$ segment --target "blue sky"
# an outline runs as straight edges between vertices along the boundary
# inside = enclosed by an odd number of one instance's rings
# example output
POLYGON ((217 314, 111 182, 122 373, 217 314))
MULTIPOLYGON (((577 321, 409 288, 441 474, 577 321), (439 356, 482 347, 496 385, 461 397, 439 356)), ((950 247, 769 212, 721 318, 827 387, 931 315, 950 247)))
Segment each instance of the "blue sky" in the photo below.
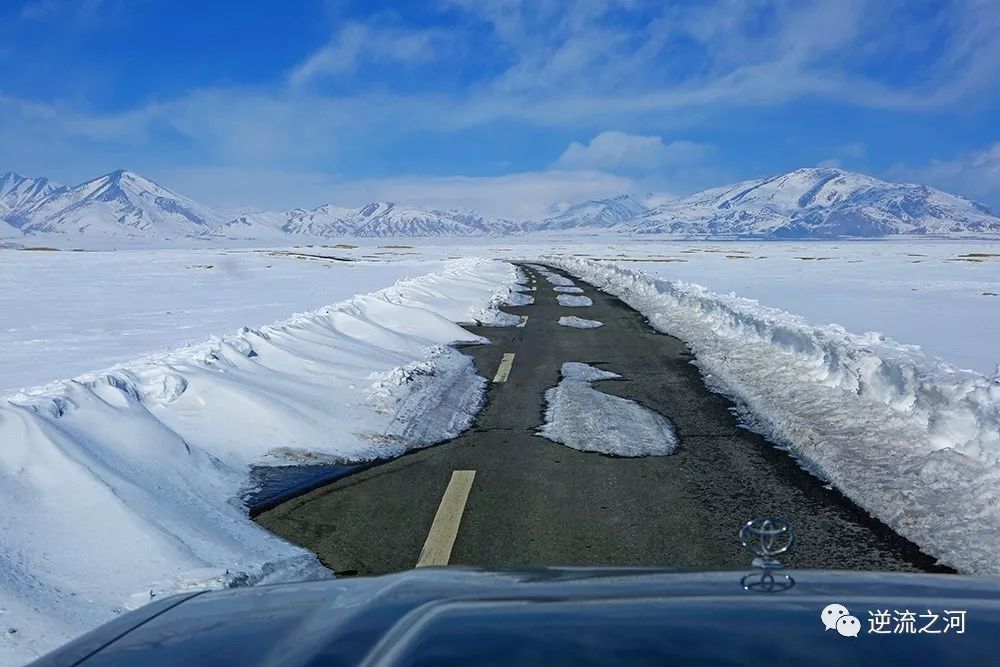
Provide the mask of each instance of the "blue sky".
POLYGON ((550 203, 629 191, 686 192, 806 166, 833 165, 891 179, 923 181, 1000 207, 1000 5, 988 0, 933 2, 914 0, 723 0, 692 2, 581 0, 576 2, 473 0, 229 3, 146 0, 16 0, 0 6, 0 168, 72 183, 124 166, 210 205, 280 208, 389 198, 414 204, 465 205, 512 216, 532 216, 550 203))

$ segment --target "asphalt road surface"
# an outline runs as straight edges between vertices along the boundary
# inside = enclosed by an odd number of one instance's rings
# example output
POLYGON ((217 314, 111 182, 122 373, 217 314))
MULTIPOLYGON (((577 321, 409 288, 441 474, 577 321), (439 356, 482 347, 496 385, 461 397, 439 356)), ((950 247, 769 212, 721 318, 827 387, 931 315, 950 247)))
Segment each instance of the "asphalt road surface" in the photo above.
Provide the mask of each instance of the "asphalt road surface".
POLYGON ((728 399, 708 391, 683 342, 654 331, 642 316, 616 298, 574 279, 594 303, 588 307, 560 307, 551 285, 535 271, 526 269, 535 281, 534 305, 504 309, 528 318, 522 328, 469 328, 493 341, 491 345, 464 347, 489 383, 486 403, 470 431, 447 443, 411 453, 316 489, 259 515, 256 521, 280 536, 314 551, 328 568, 343 575, 376 575, 440 563, 493 567, 547 565, 612 565, 747 570, 751 557, 740 546, 735 535, 743 521, 766 514, 787 519, 796 527, 797 544, 785 561, 791 567, 882 570, 940 570, 932 558, 798 466, 793 458, 761 437, 740 427, 728 399), (681 444, 676 454, 661 457, 621 458, 578 451, 534 435, 544 418, 544 392, 558 383, 563 362, 579 361, 620 374, 622 379, 597 383, 596 389, 633 400, 673 421, 681 444), (557 319, 565 314, 598 320, 605 326, 588 330, 558 326, 557 319))

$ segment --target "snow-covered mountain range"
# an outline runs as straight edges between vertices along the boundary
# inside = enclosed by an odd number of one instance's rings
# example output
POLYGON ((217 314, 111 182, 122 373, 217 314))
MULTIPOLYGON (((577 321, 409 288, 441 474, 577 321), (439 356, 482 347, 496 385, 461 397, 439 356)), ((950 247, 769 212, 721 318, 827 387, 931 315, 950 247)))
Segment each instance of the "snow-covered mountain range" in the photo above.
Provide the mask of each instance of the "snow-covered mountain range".
POLYGON ((132 172, 119 170, 71 187, 52 187, 46 179, 29 179, 6 173, 0 180, 10 184, 11 200, 20 199, 19 203, 2 216, 5 221, 25 234, 56 234, 92 236, 147 238, 168 238, 193 234, 223 224, 226 219, 211 209, 162 187, 132 172))
POLYGON ((13 212, 28 208, 62 187, 46 178, 26 178, 13 173, 0 174, 0 219, 13 212))
POLYGON ((634 232, 718 236, 755 236, 787 238, 876 237, 896 235, 944 235, 966 233, 1000 233, 1000 219, 981 204, 922 185, 890 183, 861 174, 828 168, 809 168, 770 178, 748 181, 725 187, 709 189, 656 207, 616 226, 634 232))
POLYGON ((610 227, 636 218, 651 210, 651 195, 643 197, 626 194, 610 198, 587 201, 569 206, 557 214, 537 222, 527 224, 528 228, 549 230, 600 227, 610 227))
POLYGON ((262 212, 246 214, 208 232, 210 236, 241 239, 271 239, 288 235, 321 238, 352 236, 359 237, 406 237, 498 235, 519 231, 520 225, 508 220, 481 215, 473 211, 425 209, 398 205, 392 202, 371 202, 357 209, 349 209, 326 205, 310 210, 300 209, 284 212, 262 212))
POLYGON ((311 209, 254 212, 230 218, 129 171, 116 171, 73 187, 59 186, 44 178, 27 178, 10 173, 0 176, 0 237, 48 235, 149 239, 190 238, 277 241, 289 238, 487 236, 544 231, 595 229, 628 234, 663 234, 681 238, 727 237, 786 238, 878 237, 898 235, 925 235, 1000 234, 1000 219, 979 203, 922 185, 889 183, 866 175, 836 169, 808 168, 777 176, 707 190, 679 198, 657 195, 625 195, 564 206, 541 220, 515 221, 483 215, 471 210, 443 210, 399 205, 392 202, 372 202, 356 209, 325 205, 311 209))

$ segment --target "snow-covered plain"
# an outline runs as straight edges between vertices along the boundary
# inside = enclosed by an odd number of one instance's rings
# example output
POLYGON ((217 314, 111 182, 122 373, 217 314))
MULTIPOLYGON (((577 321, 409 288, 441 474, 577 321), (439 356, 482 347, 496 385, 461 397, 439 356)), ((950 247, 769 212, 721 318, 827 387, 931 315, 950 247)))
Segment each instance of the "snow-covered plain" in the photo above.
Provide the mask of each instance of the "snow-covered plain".
POLYGON ((393 284, 396 280, 421 275, 441 267, 440 261, 426 261, 407 249, 294 249, 269 251, 213 250, 122 250, 114 252, 57 252, 0 250, 0 385, 0 397, 19 389, 76 375, 190 343, 245 326, 257 326, 393 284), (356 260, 352 262, 319 259, 309 255, 322 253, 356 260))
POLYGON ((592 382, 620 378, 617 374, 577 362, 566 362, 561 367, 562 378, 557 386, 546 391, 545 422, 537 434, 578 450, 627 457, 666 455, 673 453, 679 444, 672 424, 662 416, 630 400, 601 392, 592 386, 592 382))
MULTIPOLYGON (((436 345, 440 336, 375 325, 346 332, 307 315, 279 326, 266 340, 244 331, 230 343, 200 344, 209 335, 272 321, 440 268, 454 257, 548 257, 619 294, 664 329, 693 344, 709 381, 747 407, 747 424, 768 434, 862 505, 933 554, 965 571, 1000 573, 997 383, 988 379, 1000 357, 1000 245, 990 241, 752 242, 684 242, 577 233, 487 240, 346 240, 343 248, 136 250, 91 253, 0 251, 0 395, 190 343, 193 347, 128 364, 124 369, 27 392, 20 407, 0 407, 0 492, 7 507, 30 507, 23 522, 12 509, 0 521, 3 535, 15 535, 0 554, 0 605, 6 625, 26 631, 0 635, 0 662, 21 661, 106 617, 131 594, 227 581, 224 570, 200 566, 248 553, 230 575, 246 582, 317 573, 310 557, 259 533, 229 501, 251 461, 295 461, 304 449, 330 452, 331 458, 388 454, 434 433, 414 433, 411 416, 439 397, 464 395, 476 382, 462 358, 436 345), (85 561, 76 570, 65 553, 44 554, 39 568, 37 545, 64 531, 66 541, 81 540, 84 558, 99 557, 123 571, 122 585, 93 581, 85 561), (139 485, 126 484, 123 506, 102 513, 103 503, 72 507, 74 488, 115 503, 101 475, 118 481, 135 474, 139 485), (154 526, 143 513, 153 504, 146 485, 155 482, 177 496, 154 526), (98 548, 100 531, 147 535, 120 553, 98 548), (338 427, 358 438, 329 444, 323 425, 336 403, 338 427), (670 288, 619 271, 636 268, 655 278, 698 282, 713 291, 676 283, 670 288), (310 385, 339 382, 320 407, 310 385), (176 400, 175 374, 161 369, 176 363, 188 389, 176 400), (178 552, 186 570, 174 573, 159 555, 178 552), (87 534, 75 526, 94 515, 99 529, 87 534), (65 593, 75 577, 88 583, 75 596, 65 593), (352 361, 326 357, 330 341, 352 361), (292 422, 301 439, 291 443, 282 425, 292 422), (102 435, 110 422, 122 436, 108 442, 102 435), (597 269, 587 258, 604 258, 616 264, 597 269), (240 452, 248 439, 263 448, 240 452), (357 258, 349 263, 309 255, 357 258), (242 353, 248 340, 259 358, 242 353), (216 518, 227 526, 217 539, 216 518), (836 321, 848 330, 819 325, 836 321), (199 508, 189 528, 189 508, 199 508)), ((470 313, 467 304, 490 302, 509 276, 489 262, 438 285, 395 294, 418 305, 429 297, 448 319, 498 319, 488 310, 470 313)), ((466 420, 474 404, 452 400, 453 411, 429 427, 442 433, 466 420)), ((555 275, 554 284, 569 287, 574 281, 555 275)))
POLYGON ((249 520, 240 500, 250 466, 316 460, 361 461, 390 456, 454 436, 468 427, 482 400, 485 380, 476 374, 471 360, 447 345, 457 341, 486 342, 454 324, 463 321, 494 323, 507 321, 495 307, 506 300, 518 275, 512 265, 484 259, 466 259, 449 263, 440 271, 256 329, 244 328, 234 334, 12 395, 0 405, 0 611, 3 619, 0 664, 22 663, 128 608, 165 594, 194 587, 244 585, 329 576, 312 554, 275 537, 249 520))
POLYGON ((819 326, 791 314, 732 295, 722 295, 690 283, 663 280, 610 263, 577 258, 552 258, 550 262, 617 296, 647 316, 654 326, 687 342, 697 356, 697 362, 710 386, 735 398, 746 424, 792 451, 806 467, 832 483, 861 506, 941 560, 967 573, 1000 575, 1000 382, 972 371, 964 371, 876 334, 853 334, 835 325, 819 326))
POLYGON ((853 332, 878 331, 901 343, 919 346, 928 355, 939 357, 956 366, 992 375, 1000 360, 1000 242, 880 241, 834 242, 704 242, 626 241, 608 239, 608 243, 552 243, 550 253, 611 260, 665 279, 690 281, 724 294, 731 292, 791 312, 817 324, 836 323, 853 332))
MULTIPOLYGON (((912 240, 812 242, 791 241, 749 242, 674 241, 648 237, 626 238, 618 234, 577 232, 539 234, 522 238, 484 239, 470 243, 468 239, 340 239, 356 249, 296 248, 295 252, 343 255, 370 260, 396 259, 403 262, 384 271, 401 270, 394 278, 422 273, 420 262, 475 256, 539 258, 545 254, 607 259, 669 279, 695 282, 721 293, 734 293, 800 315, 814 323, 837 323, 854 332, 876 331, 961 367, 992 375, 1000 359, 1000 272, 1000 242, 987 240, 931 241, 912 240)), ((0 251, 0 276, 11 288, 0 292, 0 392, 88 370, 131 357, 136 351, 154 351, 243 324, 263 323, 355 293, 384 286, 376 281, 351 291, 354 273, 333 281, 321 277, 320 269, 339 277, 340 263, 300 260, 302 267, 273 282, 278 296, 316 293, 316 300, 272 300, 265 282, 241 281, 253 288, 233 301, 220 288, 217 301, 203 290, 220 278, 200 275, 185 266, 214 263, 197 257, 201 253, 234 255, 248 251, 158 250, 142 259, 141 251, 98 253, 104 269, 76 268, 65 253, 0 251), (83 356, 113 349, 121 340, 112 332, 146 328, 140 320, 153 314, 134 307, 129 282, 149 290, 151 304, 164 295, 162 326, 148 327, 167 335, 142 349, 129 345, 90 364, 83 356), (161 284, 143 277, 146 270, 161 267, 172 252, 178 271, 167 271, 161 284), (185 303, 195 303, 207 298, 206 309, 180 316, 185 303), (224 311, 231 302, 241 305, 213 324, 213 307, 224 311), (121 314, 88 307, 91 302, 116 305, 121 314), (51 359, 59 359, 54 373, 35 374, 51 359), (101 319, 121 316, 121 326, 100 327, 101 319), (89 270, 101 287, 90 288, 91 280, 74 280, 89 270), (260 316, 251 317, 257 302, 262 303, 260 316), (183 327, 195 324, 189 338, 183 327), (170 290, 176 290, 179 298, 171 302, 170 290)), ((382 270, 364 265, 355 268, 359 275, 377 274, 382 270)))

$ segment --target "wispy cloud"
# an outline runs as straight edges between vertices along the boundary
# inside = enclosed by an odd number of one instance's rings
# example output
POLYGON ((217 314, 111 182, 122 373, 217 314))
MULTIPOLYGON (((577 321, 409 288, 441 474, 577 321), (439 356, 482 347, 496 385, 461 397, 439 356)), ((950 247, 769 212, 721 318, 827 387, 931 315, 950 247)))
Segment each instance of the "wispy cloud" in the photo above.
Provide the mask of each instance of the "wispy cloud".
POLYGON ((837 147, 833 152, 833 156, 822 160, 817 163, 819 167, 842 168, 845 166, 845 162, 855 162, 865 157, 867 153, 867 147, 863 142, 857 141, 852 141, 837 147))
POLYGON ((1000 212, 1000 141, 991 145, 967 154, 948 159, 936 159, 921 165, 895 164, 888 172, 889 177, 898 180, 926 183, 944 190, 961 194, 984 203, 991 207, 994 212, 1000 212))
POLYGON ((345 206, 359 206, 372 200, 391 200, 406 204, 446 209, 455 208, 471 208, 483 213, 517 219, 536 218, 547 214, 552 203, 562 201, 574 202, 593 197, 610 196, 641 190, 641 186, 629 178, 593 170, 570 171, 556 170, 517 173, 486 177, 447 177, 401 176, 387 178, 355 179, 333 176, 320 172, 291 172, 263 169, 196 166, 170 169, 150 174, 173 189, 201 201, 228 209, 310 207, 329 202, 345 206))
MULTIPOLYGON (((16 16, 23 21, 30 22, 45 23, 60 20, 77 31, 91 30, 108 21, 119 18, 129 7, 127 0, 29 0, 21 4, 16 16)), ((132 2, 133 6, 139 3, 132 2)))
POLYGON ((447 32, 440 30, 421 29, 417 30, 393 26, 350 22, 341 27, 329 42, 294 68, 289 77, 292 86, 302 86, 327 77, 336 77, 354 73, 364 63, 411 65, 427 62, 440 56, 447 39, 447 32))
MULTIPOLYGON (((429 137, 516 126, 593 138, 540 155, 522 169, 638 169, 697 160, 705 145, 661 138, 682 136, 692 127, 710 128, 716 119, 804 100, 908 114, 939 113, 995 104, 1000 100, 1000 4, 962 0, 942 3, 926 20, 915 21, 911 4, 900 0, 716 0, 705 3, 638 3, 631 0, 591 0, 569 3, 552 0, 444 0, 447 24, 427 20, 412 26, 396 15, 338 25, 327 41, 276 80, 250 85, 213 85, 128 106, 107 106, 13 94, 0 84, 0 152, 33 165, 44 155, 53 163, 84 163, 89 155, 122 156, 135 168, 156 160, 239 169, 283 170, 289 173, 347 173, 354 167, 346 156, 423 133, 429 137), (397 77, 412 73, 405 86, 394 86, 365 75, 380 68, 397 77), (907 77, 889 76, 877 65, 887 59, 907 77)), ((71 5, 38 0, 21 8, 37 16, 71 5)), ((844 163, 859 157, 845 150, 825 156, 844 163)))
POLYGON ((714 147, 706 144, 683 140, 664 143, 662 137, 630 134, 618 131, 605 131, 596 136, 588 143, 572 142, 556 162, 557 166, 570 169, 604 169, 614 171, 620 169, 630 170, 635 169, 650 170, 658 167, 684 165, 702 161, 712 152, 714 147))

